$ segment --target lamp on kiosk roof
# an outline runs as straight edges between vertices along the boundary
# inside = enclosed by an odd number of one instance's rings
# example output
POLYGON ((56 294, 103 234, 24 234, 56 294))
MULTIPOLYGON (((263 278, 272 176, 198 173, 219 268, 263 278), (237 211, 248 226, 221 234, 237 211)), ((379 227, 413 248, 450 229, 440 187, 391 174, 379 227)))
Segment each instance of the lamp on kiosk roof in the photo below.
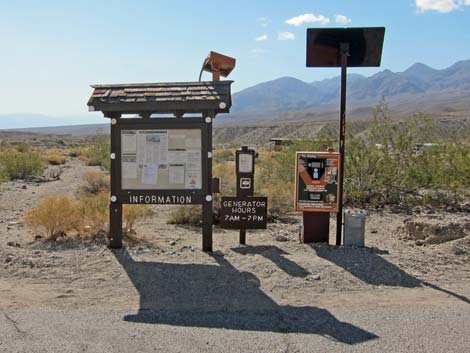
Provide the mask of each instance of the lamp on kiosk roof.
POLYGON ((213 51, 211 51, 206 58, 203 63, 200 73, 199 77, 199 81, 201 81, 203 71, 210 72, 212 73, 212 81, 219 81, 221 76, 223 77, 227 77, 235 67, 236 63, 236 59, 213 51))

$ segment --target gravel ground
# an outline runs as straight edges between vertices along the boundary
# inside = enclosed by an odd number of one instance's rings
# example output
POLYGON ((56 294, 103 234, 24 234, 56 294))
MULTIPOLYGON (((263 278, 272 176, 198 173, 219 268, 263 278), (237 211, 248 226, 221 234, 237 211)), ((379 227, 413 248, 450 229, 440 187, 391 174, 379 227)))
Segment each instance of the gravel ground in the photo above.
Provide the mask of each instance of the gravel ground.
POLYGON ((465 352, 468 346, 470 277, 469 236, 464 231, 462 238, 441 244, 418 243, 406 233, 406 224, 412 221, 444 225, 438 229, 455 229, 446 224, 469 222, 468 214, 448 213, 410 215, 387 212, 369 214, 367 218, 366 248, 335 247, 324 244, 307 245, 298 243, 298 224, 271 223, 266 231, 248 231, 247 246, 239 246, 237 232, 216 229, 214 235, 214 254, 200 252, 200 229, 166 224, 171 207, 156 206, 157 215, 139 223, 136 228, 138 240, 127 244, 125 249, 113 252, 106 248, 102 240, 84 241, 64 239, 54 242, 38 240, 22 219, 22 214, 44 195, 58 193, 72 194, 80 187, 83 173, 93 168, 74 160, 65 165, 60 180, 44 183, 13 182, 0 185, 0 351, 11 352, 97 351, 228 352, 306 352, 318 351, 465 352))

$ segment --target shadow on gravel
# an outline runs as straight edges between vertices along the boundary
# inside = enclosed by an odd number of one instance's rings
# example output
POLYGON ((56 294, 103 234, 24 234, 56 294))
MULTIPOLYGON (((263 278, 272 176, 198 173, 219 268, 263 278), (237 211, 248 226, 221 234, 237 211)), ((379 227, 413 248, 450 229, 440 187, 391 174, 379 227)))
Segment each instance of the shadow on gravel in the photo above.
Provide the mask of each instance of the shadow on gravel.
POLYGON ((346 322, 339 321, 327 310, 314 307, 299 307, 278 305, 259 288, 259 281, 252 273, 240 272, 221 256, 212 256, 217 264, 182 264, 151 262, 135 262, 124 248, 114 252, 116 258, 123 267, 140 295, 140 307, 137 314, 124 316, 124 320, 130 322, 191 327, 218 328, 236 330, 316 334, 347 344, 355 344, 378 338, 376 335, 346 322))
POLYGON ((288 253, 278 247, 274 246, 250 246, 248 247, 244 247, 232 248, 231 250, 239 254, 244 255, 260 255, 270 260, 281 269, 286 273, 293 277, 301 277, 303 278, 309 275, 310 273, 300 266, 294 262, 283 256, 290 254, 288 253))
POLYGON ((387 254, 389 252, 375 248, 336 247, 325 244, 309 244, 318 256, 344 269, 360 280, 368 284, 375 285, 393 286, 411 288, 426 286, 445 293, 458 299, 470 304, 470 299, 464 296, 439 287, 433 284, 419 279, 407 273, 394 264, 392 264, 379 255, 387 254))

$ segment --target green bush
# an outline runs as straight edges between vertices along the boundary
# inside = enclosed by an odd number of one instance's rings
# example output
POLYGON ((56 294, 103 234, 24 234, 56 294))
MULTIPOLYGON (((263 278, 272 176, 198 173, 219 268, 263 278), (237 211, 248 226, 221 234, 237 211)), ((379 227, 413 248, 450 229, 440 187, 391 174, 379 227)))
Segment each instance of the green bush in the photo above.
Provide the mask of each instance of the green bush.
POLYGON ((101 135, 97 137, 95 142, 85 153, 87 165, 92 166, 100 166, 109 171, 110 167, 110 137, 107 135, 101 135))
POLYGON ((44 171, 46 167, 46 164, 38 153, 30 151, 22 144, 20 149, 11 148, 6 148, 0 149, 0 179, 5 180, 24 179, 32 176, 41 175, 44 171))

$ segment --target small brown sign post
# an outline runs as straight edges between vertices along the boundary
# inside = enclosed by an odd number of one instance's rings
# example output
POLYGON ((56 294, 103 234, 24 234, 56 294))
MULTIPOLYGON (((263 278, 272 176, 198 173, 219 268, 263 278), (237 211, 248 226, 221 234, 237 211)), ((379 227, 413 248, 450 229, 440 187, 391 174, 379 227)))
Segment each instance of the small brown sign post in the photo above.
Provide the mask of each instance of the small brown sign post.
POLYGON ((111 182, 110 213, 108 243, 109 248, 122 248, 122 205, 127 204, 202 204, 203 217, 202 236, 202 250, 212 252, 213 201, 212 158, 212 122, 218 113, 228 113, 231 105, 231 81, 207 81, 203 82, 97 85, 88 103, 89 111, 100 111, 111 121, 111 166, 110 170, 111 182), (152 117, 153 114, 162 114, 166 117, 152 117), (195 117, 184 117, 185 114, 198 115, 195 117))
POLYGON ((302 242, 306 243, 315 242, 329 242, 329 212, 338 212, 340 199, 338 181, 341 175, 341 171, 340 154, 335 152, 296 152, 295 206, 295 211, 303 211, 303 225, 302 242))

